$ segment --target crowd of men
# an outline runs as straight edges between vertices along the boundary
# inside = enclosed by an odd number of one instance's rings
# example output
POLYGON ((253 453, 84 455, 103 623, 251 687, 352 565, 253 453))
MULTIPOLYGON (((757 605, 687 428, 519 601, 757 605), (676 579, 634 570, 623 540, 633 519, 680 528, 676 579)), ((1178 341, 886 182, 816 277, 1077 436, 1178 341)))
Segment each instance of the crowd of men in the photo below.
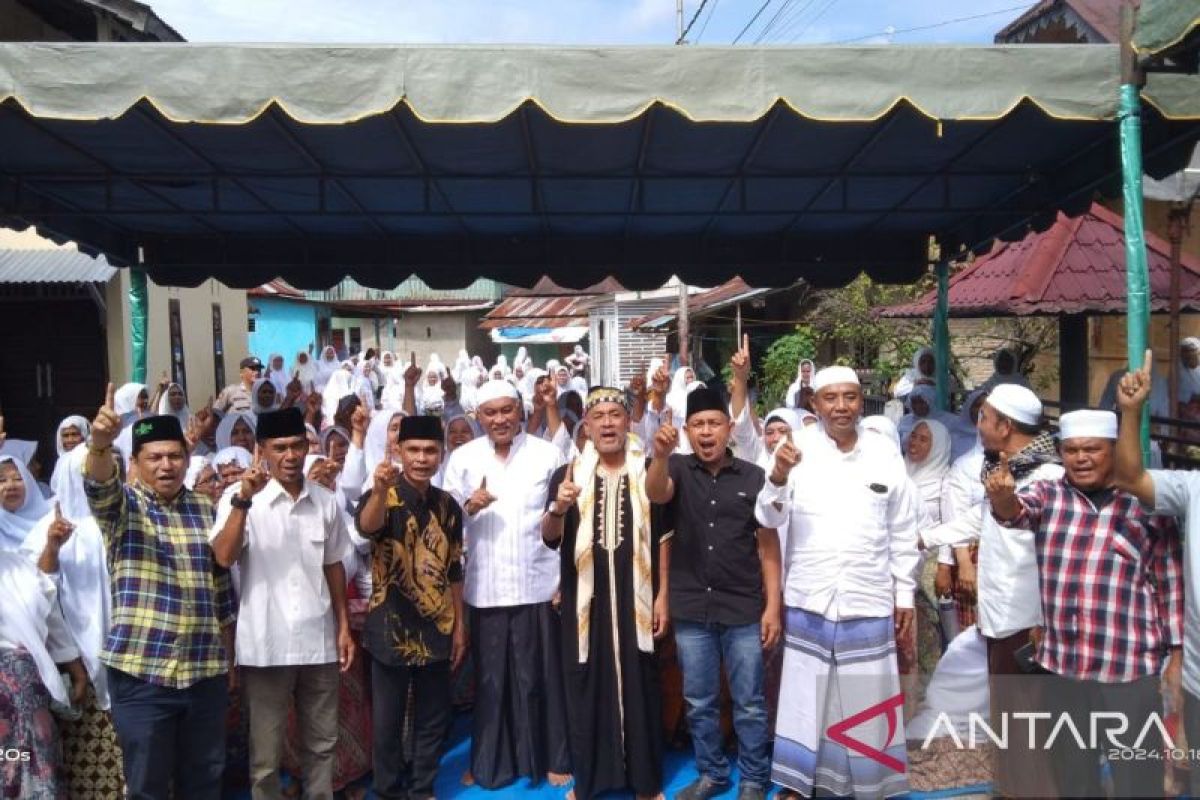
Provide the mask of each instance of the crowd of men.
POLYGON ((472 696, 470 768, 460 782, 498 791, 524 777, 579 800, 618 790, 653 799, 664 796, 664 653, 676 661, 697 776, 674 797, 707 800, 734 787, 740 800, 758 800, 777 787, 786 796, 888 797, 909 791, 935 732, 956 741, 972 711, 1014 736, 983 751, 993 792, 1007 797, 1163 796, 1200 734, 1200 596, 1190 587, 1200 550, 1179 528, 1200 525, 1200 473, 1144 469, 1140 417, 1155 385, 1148 365, 1119 378, 1112 409, 1064 412, 1053 436, 1011 353, 955 416, 930 402, 933 353, 918 352, 893 416, 864 416, 864 391, 855 369, 801 362, 786 406, 759 416, 751 393, 751 344, 744 338, 731 360, 728 386, 712 387, 657 360, 623 386, 590 386, 583 349, 538 370, 523 351, 488 368, 463 351, 452 366, 373 353, 341 362, 333 352, 241 361, 241 380, 194 414, 178 384, 110 386, 93 420, 69 416, 57 429, 58 460, 48 487, 39 486, 20 442, 0 440, 0 725, 6 726, 5 797, 218 798, 230 778, 236 737, 245 737, 245 777, 255 800, 354 792, 367 772, 376 798, 432 798, 463 678, 472 696), (1027 726, 1029 715, 1069 719, 1083 737, 1027 726), (1088 729, 1096 714, 1123 721, 1113 739, 1088 729), (730 698, 731 737, 722 726, 722 695, 730 698))

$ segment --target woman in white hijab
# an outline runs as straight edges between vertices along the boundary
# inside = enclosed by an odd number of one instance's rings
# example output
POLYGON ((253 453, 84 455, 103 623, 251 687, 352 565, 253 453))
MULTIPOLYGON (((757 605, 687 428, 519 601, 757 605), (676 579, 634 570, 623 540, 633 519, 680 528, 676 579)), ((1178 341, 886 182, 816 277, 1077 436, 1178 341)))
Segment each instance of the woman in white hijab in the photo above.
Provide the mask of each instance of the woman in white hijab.
POLYGON ((863 430, 895 450, 896 455, 901 455, 901 438, 896 427, 889 418, 883 415, 872 415, 863 418, 861 424, 863 430))
POLYGON ((341 365, 337 357, 335 349, 331 346, 326 346, 323 350, 315 365, 314 390, 322 393, 332 376, 340 370, 341 365))
POLYGON ((91 786, 119 783, 120 752, 114 737, 95 734, 106 729, 103 712, 110 707, 106 671, 101 655, 111 618, 111 596, 106 543, 89 507, 84 487, 83 466, 87 456, 87 448, 77 448, 63 457, 64 469, 56 469, 52 484, 56 508, 45 515, 31 531, 22 548, 30 559, 55 576, 62 614, 87 674, 93 691, 83 704, 81 724, 64 726, 64 749, 69 775, 85 775, 91 772, 91 786), (46 562, 43 554, 58 513, 75 528, 57 553, 57 564, 46 562))
POLYGON ((340 402, 343 397, 354 394, 352 387, 352 375, 347 369, 337 368, 328 379, 322 393, 322 416, 327 424, 332 424, 340 402))
POLYGON ((1178 403, 1182 406, 1186 406, 1195 398, 1200 397, 1200 338, 1194 337, 1188 337, 1182 340, 1180 350, 1180 365, 1178 375, 1178 388, 1177 393, 1178 403))
POLYGON ((64 454, 73 450, 80 444, 85 442, 90 433, 90 423, 85 417, 78 415, 73 415, 64 418, 59 424, 56 430, 55 443, 57 454, 61 458, 64 454))
POLYGON ((364 362, 353 370, 351 382, 352 393, 356 395, 368 413, 373 413, 376 407, 373 384, 371 378, 373 371, 373 362, 364 362))
POLYGON ((24 463, 10 455, 0 455, 0 550, 12 550, 20 547, 33 528, 51 509, 50 503, 43 495, 24 463))
POLYGON ((265 378, 260 378, 252 384, 251 393, 252 411, 256 416, 279 408, 281 397, 277 391, 273 382, 265 378))
POLYGON ((423 376, 416 397, 418 413, 428 415, 439 415, 444 407, 444 391, 441 384, 442 376, 437 366, 431 363, 423 376))
POLYGON ((52 714, 52 707, 66 707, 82 700, 87 681, 84 669, 58 607, 54 582, 44 574, 23 554, 11 551, 0 551, 0 594, 4 599, 4 609, 0 617, 0 698, 0 728, 5 732, 4 748, 17 756, 5 759, 3 773, 5 797, 51 800, 67 796, 62 764, 58 726, 52 714), (70 694, 60 675, 58 664, 66 664, 73 680, 70 694))
POLYGON ((914 388, 920 385, 936 385, 935 355, 932 347, 922 347, 913 355, 912 366, 903 374, 894 387, 893 396, 898 399, 905 399, 910 395, 914 388))
POLYGON ((788 388, 786 396, 786 405, 790 408, 796 408, 799 404, 799 397, 801 389, 806 386, 811 386, 812 377, 816 370, 815 363, 809 359, 803 359, 799 361, 797 369, 797 378, 788 388))
POLYGON ((305 393, 316 391, 318 369, 307 351, 301 350, 296 353, 294 365, 291 371, 292 377, 300 382, 302 389, 305 393))
POLYGON ((286 388, 290 380, 282 354, 273 353, 268 357, 267 366, 266 379, 270 381, 274 386, 278 395, 281 397, 286 394, 286 388))
POLYGON ((192 416, 187 401, 187 396, 180 384, 172 382, 168 386, 159 401, 156 413, 162 415, 170 415, 178 419, 183 430, 186 431, 192 416))
POLYGON ((122 385, 114 392, 114 411, 120 416, 122 425, 126 426, 136 419, 146 415, 148 410, 149 398, 145 384, 131 382, 122 385))
POLYGON ((221 449, 213 456, 212 465, 221 480, 223 490, 235 485, 239 481, 246 470, 250 469, 253 462, 252 452, 243 447, 235 445, 221 449))
MULTIPOLYGON (((921 418, 912 428, 905 449, 905 462, 909 477, 916 486, 923 502, 918 517, 918 530, 927 530, 942 523, 941 504, 944 493, 943 487, 951 465, 952 439, 949 429, 938 420, 921 418)), ((938 570, 945 570, 947 579, 954 560, 951 548, 941 547, 925 551, 917 577, 920 589, 915 597, 916 623, 915 639, 903 644, 907 647, 906 658, 903 646, 901 662, 907 662, 910 685, 925 684, 932 674, 944 648, 942 638, 936 581, 938 570)))
POLYGON ((698 388, 694 371, 689 367, 680 367, 675 371, 666 399, 667 406, 672 412, 674 424, 678 425, 686 420, 686 410, 687 396, 693 388, 698 388))
POLYGON ((232 446, 237 446, 252 452, 255 445, 255 432, 257 421, 256 416, 249 412, 239 412, 233 411, 226 415, 218 425, 215 435, 215 441, 218 452, 232 446))

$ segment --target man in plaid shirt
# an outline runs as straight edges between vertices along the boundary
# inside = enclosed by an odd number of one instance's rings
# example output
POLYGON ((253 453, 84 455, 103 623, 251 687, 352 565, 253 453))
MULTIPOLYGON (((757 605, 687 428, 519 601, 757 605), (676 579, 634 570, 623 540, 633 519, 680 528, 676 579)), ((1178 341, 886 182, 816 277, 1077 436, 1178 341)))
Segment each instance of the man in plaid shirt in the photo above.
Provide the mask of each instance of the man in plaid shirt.
POLYGON ((93 423, 85 469, 85 486, 90 508, 106 542, 113 590, 112 622, 100 657, 107 664, 112 718, 122 751, 129 800, 159 800, 173 795, 178 800, 219 800, 224 761, 228 666, 234 610, 229 573, 216 565, 207 537, 215 515, 209 499, 182 486, 188 459, 183 430, 174 416, 153 416, 134 422, 130 481, 122 486, 111 446, 122 426, 113 406, 113 386, 109 383, 106 401, 93 423))
MULTIPOLYGON (((1052 690, 1044 695, 1052 708, 1047 735, 1065 713, 1090 746, 1093 713, 1122 713, 1127 726, 1117 741, 1132 747, 1153 713, 1162 713, 1160 675, 1177 692, 1182 666, 1184 591, 1181 541, 1174 521, 1145 509, 1134 495, 1114 488, 1115 444, 1119 425, 1113 412, 1084 410, 1065 414, 1059 420, 1064 479, 1038 482, 1018 492, 1006 461, 985 481, 994 516, 1003 526, 1034 531, 1045 626, 1035 660, 1056 677, 1052 690)), ((1096 749, 1083 749, 1069 733, 1061 730, 1052 745, 1059 790, 1077 796, 1103 796, 1096 749)), ((1150 737, 1139 745, 1159 758, 1109 758, 1116 796, 1162 796, 1165 757, 1161 738, 1150 737)), ((1114 747, 1101 732, 1096 748, 1109 754, 1114 747)), ((1120 724, 1114 720, 1099 725, 1103 732, 1120 724)))

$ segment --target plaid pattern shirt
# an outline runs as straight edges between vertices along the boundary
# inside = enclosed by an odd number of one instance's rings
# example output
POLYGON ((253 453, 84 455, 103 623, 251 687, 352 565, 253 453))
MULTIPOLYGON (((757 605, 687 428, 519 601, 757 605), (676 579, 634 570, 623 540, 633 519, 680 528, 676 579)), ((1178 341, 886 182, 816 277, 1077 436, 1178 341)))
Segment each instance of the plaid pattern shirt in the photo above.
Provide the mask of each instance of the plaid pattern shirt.
POLYGON ((1075 679, 1117 684, 1159 674, 1168 647, 1183 645, 1184 588, 1181 538, 1173 519, 1148 513, 1132 495, 1116 490, 1101 508, 1065 480, 1036 482, 1018 492, 1023 511, 1016 519, 1001 524, 1033 531, 1036 538, 1045 634, 1037 657, 1040 664, 1052 672, 1075 679))
POLYGON ((101 655, 105 664, 153 684, 179 689, 227 672, 226 652, 221 639, 221 628, 233 624, 235 607, 229 572, 216 564, 207 538, 215 516, 209 499, 184 488, 171 503, 161 504, 153 492, 135 483, 123 487, 116 476, 102 483, 85 478, 85 489, 93 515, 104 536, 108 552, 113 597, 112 620, 101 655))

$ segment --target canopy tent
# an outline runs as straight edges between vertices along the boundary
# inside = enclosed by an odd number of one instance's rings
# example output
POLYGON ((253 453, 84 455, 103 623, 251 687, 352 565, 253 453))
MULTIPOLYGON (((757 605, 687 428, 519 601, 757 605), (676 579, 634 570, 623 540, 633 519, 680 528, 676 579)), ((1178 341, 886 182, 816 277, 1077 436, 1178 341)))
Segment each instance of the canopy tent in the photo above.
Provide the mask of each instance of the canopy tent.
MULTIPOLYGON (((1117 138, 1118 52, 1116 46, 866 47, 762 49, 5 44, 0 56, 0 223, 71 239, 123 266, 142 261, 155 282, 194 286, 210 276, 246 288, 280 277, 303 289, 326 288, 347 275, 367 286, 385 289, 414 273, 436 288, 462 287, 481 276, 528 287, 544 275, 575 289, 616 274, 630 290, 660 286, 673 273, 694 285, 713 286, 740 275, 752 286, 782 286, 802 277, 819 286, 844 285, 864 269, 880 281, 910 281, 927 270, 928 236, 937 235, 945 252, 987 247, 993 235, 1013 240, 1052 223, 1058 210, 1084 211, 1097 189, 1116 191, 1120 175, 1117 138)), ((1145 85, 1144 146, 1148 171, 1160 177, 1180 167, 1200 131, 1200 97, 1180 74, 1153 74, 1145 85)))
POLYGON ((1200 45, 1200 3, 1189 0, 1142 0, 1137 17, 1137 25, 1132 44, 1140 57, 1154 59, 1197 49, 1200 45))

